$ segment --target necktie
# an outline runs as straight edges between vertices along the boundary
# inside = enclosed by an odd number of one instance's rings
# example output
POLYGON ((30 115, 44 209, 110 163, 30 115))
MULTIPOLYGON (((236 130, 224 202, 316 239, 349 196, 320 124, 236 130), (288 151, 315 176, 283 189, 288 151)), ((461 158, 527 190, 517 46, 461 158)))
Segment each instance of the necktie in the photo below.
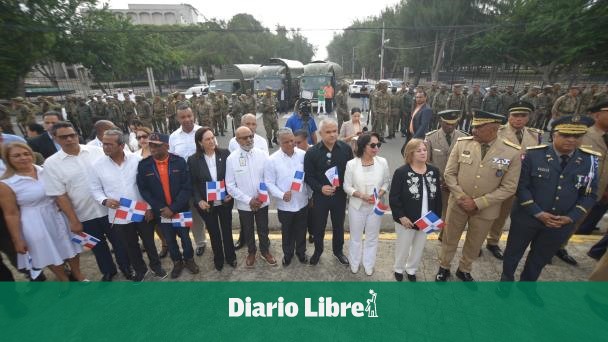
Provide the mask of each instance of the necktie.
POLYGON ((445 136, 448 146, 451 146, 451 134, 446 134, 445 136))
POLYGON ((560 167, 561 165, 562 171, 566 166, 568 162, 569 158, 569 156, 568 155, 562 155, 560 156, 561 160, 560 167))
POLYGON ((482 159, 484 158, 486 154, 490 147, 490 145, 486 144, 482 144, 481 147, 481 151, 482 159))
POLYGON ((603 139, 607 147, 608 145, 608 133, 604 133, 606 134, 603 134, 603 139))
POLYGON ((521 129, 516 131, 516 136, 520 144, 522 143, 523 137, 523 132, 521 129))

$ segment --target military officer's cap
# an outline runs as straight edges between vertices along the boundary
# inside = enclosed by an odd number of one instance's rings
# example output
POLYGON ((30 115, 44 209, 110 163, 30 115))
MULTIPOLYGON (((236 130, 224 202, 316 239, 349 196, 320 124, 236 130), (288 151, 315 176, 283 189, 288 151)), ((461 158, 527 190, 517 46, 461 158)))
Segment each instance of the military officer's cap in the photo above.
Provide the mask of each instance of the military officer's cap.
POLYGON ((533 110, 534 112, 534 107, 531 103, 524 101, 516 101, 508 107, 509 114, 524 114, 529 115, 533 110))
POLYGON ((268 91, 272 91, 272 87, 268 86, 266 86, 265 90, 268 91))
POLYGON ((472 123, 472 126, 475 127, 480 126, 486 124, 493 123, 504 124, 506 121, 506 119, 502 114, 492 113, 480 110, 474 112, 472 123))
POLYGON ((22 97, 15 97, 11 99, 12 101, 19 102, 23 102, 24 100, 24 98, 22 97))
POLYGON ((604 101, 588 108, 587 111, 591 113, 594 113, 602 111, 608 111, 608 101, 604 101))
POLYGON ((573 115, 567 115, 557 118, 553 123, 553 131, 565 134, 576 135, 582 135, 587 132, 587 128, 593 125, 594 121, 591 117, 587 116, 573 115))
POLYGON ((437 114, 442 121, 445 122, 449 124, 455 124, 459 121, 461 113, 461 111, 459 110, 454 110, 450 109, 448 110, 444 110, 437 113, 437 114))

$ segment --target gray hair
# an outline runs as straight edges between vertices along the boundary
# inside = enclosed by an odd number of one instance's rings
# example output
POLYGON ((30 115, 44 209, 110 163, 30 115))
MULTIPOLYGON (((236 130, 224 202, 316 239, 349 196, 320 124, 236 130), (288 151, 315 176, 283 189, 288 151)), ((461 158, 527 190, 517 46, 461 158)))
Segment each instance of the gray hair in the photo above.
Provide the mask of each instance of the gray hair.
POLYGON ((256 116, 255 115, 251 113, 246 113, 248 114, 244 114, 241 118, 241 125, 244 125, 245 120, 249 119, 247 118, 252 118, 256 120, 257 120, 256 116))
POLYGON ((319 131, 323 131, 324 126, 329 125, 327 124, 332 124, 338 126, 338 124, 336 120, 332 118, 326 118, 322 120, 321 121, 319 124, 319 131))
POLYGON ((284 135, 288 135, 289 134, 293 135, 293 132, 291 128, 287 127, 281 127, 277 132, 277 138, 280 142, 284 135))
POLYGON ((117 142, 119 145, 124 145, 128 143, 128 139, 126 135, 121 131, 118 129, 113 128, 105 131, 103 135, 104 137, 107 136, 116 136, 118 137, 117 142))

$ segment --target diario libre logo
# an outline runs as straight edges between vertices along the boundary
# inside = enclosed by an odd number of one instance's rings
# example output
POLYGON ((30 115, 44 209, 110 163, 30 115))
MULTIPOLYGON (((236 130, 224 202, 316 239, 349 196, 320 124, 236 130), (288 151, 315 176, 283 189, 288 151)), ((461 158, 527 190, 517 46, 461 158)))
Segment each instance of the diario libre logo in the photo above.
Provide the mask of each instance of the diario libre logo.
MULTIPOLYGON (((304 317, 365 317, 378 318, 376 306, 377 293, 371 289, 368 292, 372 298, 366 299, 365 303, 356 301, 352 302, 342 302, 334 301, 332 297, 320 297, 316 299, 308 298, 304 298, 304 317)), ((302 313, 298 304, 294 302, 286 302, 284 297, 278 297, 276 302, 254 302, 249 296, 244 299, 238 298, 228 298, 228 309, 229 317, 296 317, 302 313)))

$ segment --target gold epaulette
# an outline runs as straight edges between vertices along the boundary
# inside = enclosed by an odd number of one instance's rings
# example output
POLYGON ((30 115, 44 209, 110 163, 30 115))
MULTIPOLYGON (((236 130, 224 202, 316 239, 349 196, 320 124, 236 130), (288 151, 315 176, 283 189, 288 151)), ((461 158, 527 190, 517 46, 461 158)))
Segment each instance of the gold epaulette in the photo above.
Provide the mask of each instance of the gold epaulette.
POLYGON ((537 133, 541 135, 544 134, 544 131, 540 129, 529 127, 527 127, 528 130, 532 132, 537 133))
POLYGON ((536 149, 545 148, 549 145, 543 144, 540 145, 530 146, 525 149, 527 150, 536 149))
POLYGON ((458 141, 465 140, 469 140, 473 139, 473 136, 469 136, 465 137, 461 137, 456 140, 458 141))
POLYGON ((519 150, 521 150, 521 146, 518 145, 509 141, 509 140, 504 139, 501 141, 507 145, 519 150))
POLYGON ((580 150, 586 153, 597 156, 597 157, 601 157, 603 155, 599 152, 595 151, 585 147, 580 146, 582 147, 579 147, 580 150))
POLYGON ((431 131, 426 133, 426 136, 430 135, 438 131, 438 129, 431 131))

